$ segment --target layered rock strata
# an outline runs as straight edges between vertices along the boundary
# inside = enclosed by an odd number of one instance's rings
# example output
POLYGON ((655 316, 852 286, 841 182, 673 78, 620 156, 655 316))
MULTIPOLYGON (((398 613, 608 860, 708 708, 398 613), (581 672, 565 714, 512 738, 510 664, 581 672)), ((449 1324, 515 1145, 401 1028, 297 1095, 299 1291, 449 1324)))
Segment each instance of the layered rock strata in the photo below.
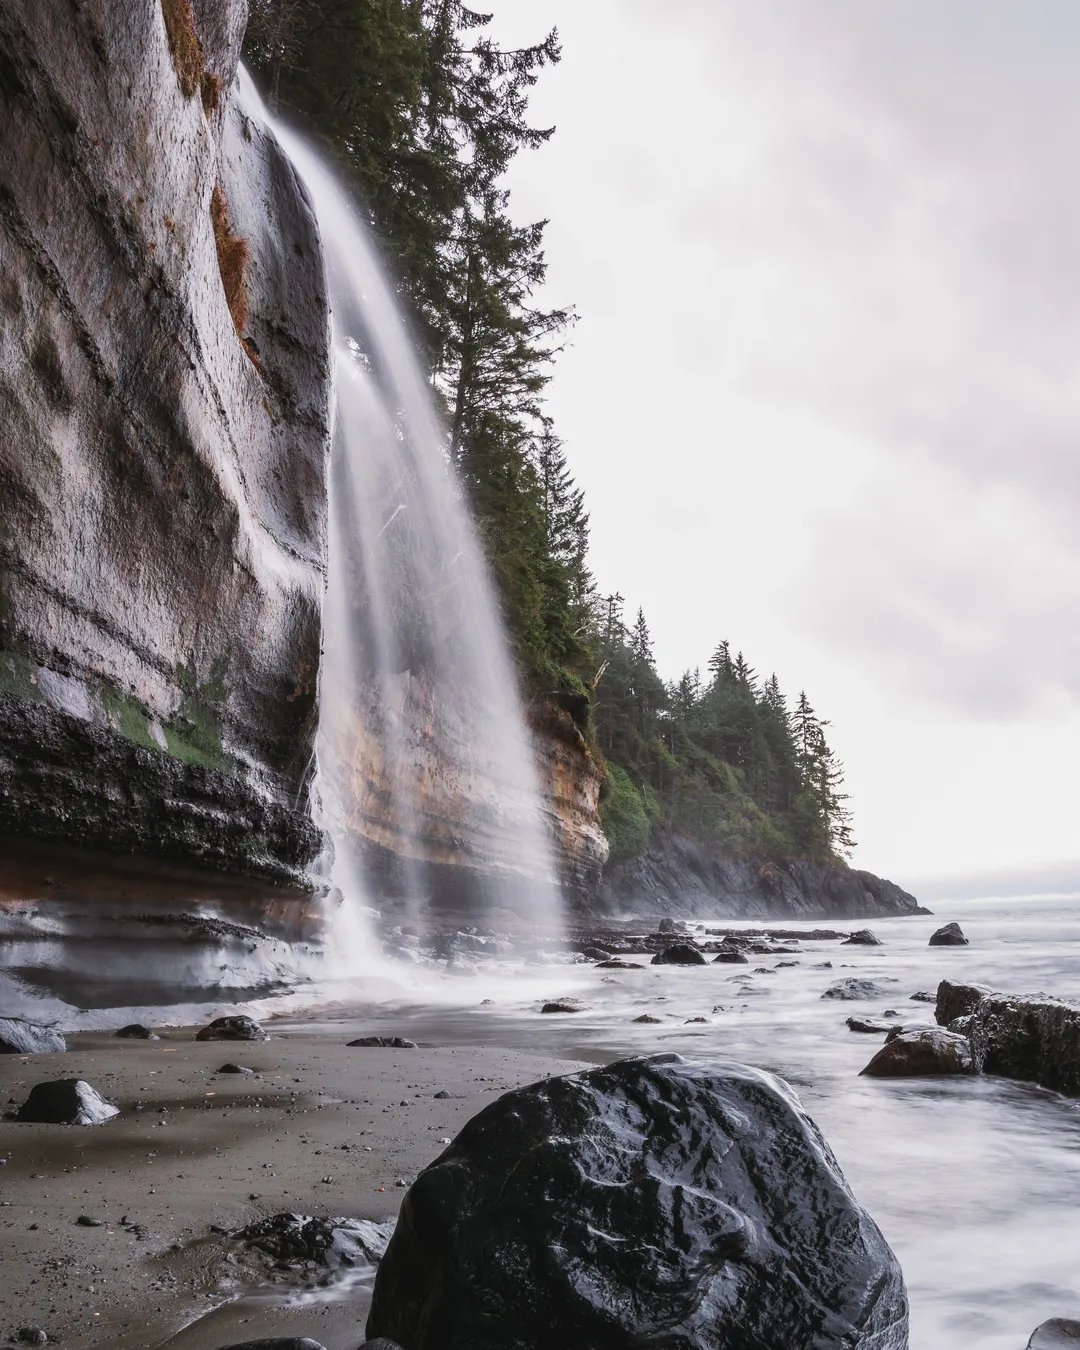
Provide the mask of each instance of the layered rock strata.
POLYGON ((0 2, 0 420, 0 832, 148 853, 277 880, 300 878, 320 845, 307 805, 316 723, 330 390, 327 304, 317 226, 302 186, 274 140, 246 118, 232 90, 246 19, 245 0, 200 0, 193 12, 178 0, 90 1, 63 7, 0 2))

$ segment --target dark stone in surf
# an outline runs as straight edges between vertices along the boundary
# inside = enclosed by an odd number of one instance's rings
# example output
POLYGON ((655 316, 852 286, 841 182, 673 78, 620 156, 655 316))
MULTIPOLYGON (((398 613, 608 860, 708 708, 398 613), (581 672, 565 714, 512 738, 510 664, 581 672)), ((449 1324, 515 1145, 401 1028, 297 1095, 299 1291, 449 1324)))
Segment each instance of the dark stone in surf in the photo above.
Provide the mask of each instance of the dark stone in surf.
POLYGON ((265 1041, 270 1039, 269 1034, 252 1018, 242 1014, 217 1018, 197 1033, 195 1041, 226 1040, 253 1041, 265 1041))
POLYGON ((869 929, 853 931, 847 938, 846 937, 840 945, 860 945, 871 946, 884 945, 881 940, 869 929))
POLYGON ((862 1075, 874 1077, 908 1077, 971 1074, 977 1072, 970 1044, 967 1038, 936 1026, 929 1025, 923 1028, 891 1034, 885 1044, 862 1071, 862 1075))
POLYGON ((118 1109, 107 1101, 87 1082, 73 1078, 36 1084, 32 1089, 27 1100, 14 1116, 18 1122, 29 1123, 71 1124, 88 1126, 101 1124, 118 1114, 118 1109))
POLYGON ((713 958, 713 963, 722 964, 749 964, 748 957, 741 951, 737 948, 721 948, 713 958))
POLYGON ((406 1038, 400 1037, 368 1036, 355 1039, 346 1044, 350 1047, 381 1048, 414 1049, 418 1048, 416 1043, 406 1038))
POLYGON ((827 1145, 786 1084, 761 1071, 736 1065, 701 1068, 671 1054, 622 1062, 512 1091, 479 1113, 405 1195, 396 1231, 378 1270, 366 1332, 417 1350, 467 1345, 471 1350, 547 1350, 553 1346, 597 1346, 617 1350, 648 1344, 726 1350, 751 1345, 846 1350, 900 1350, 907 1345, 907 1301, 899 1265, 873 1222, 855 1201, 827 1145))
POLYGON ((1058 1318, 1052 1318, 1036 1327, 1027 1344, 1027 1350, 1080 1350, 1080 1321, 1058 1318))
POLYGON ((975 984, 963 984, 942 980, 939 984, 935 1000, 935 1019, 939 1025, 946 1026, 958 1017, 973 1013, 983 999, 993 992, 989 987, 975 984))
POLYGON ((644 969, 645 967, 639 963, 630 962, 620 959, 612 959, 597 963, 596 969, 644 969))
POLYGON ((52 1052, 63 1052, 67 1050, 65 1038, 55 1029, 16 1018, 0 1018, 0 1054, 32 1054, 52 1052))
POLYGON ((674 944, 655 954, 651 960, 651 965, 703 965, 707 963, 707 959, 699 949, 687 943, 674 944))
POLYGON ((158 1040, 158 1035, 142 1024, 135 1023, 122 1027, 114 1033, 117 1038, 129 1039, 158 1040))
POLYGON ((853 1001, 878 997, 883 992, 874 981, 855 977, 849 977, 832 985, 821 995, 822 999, 853 1001))
POLYGON ((577 999, 568 998, 549 1001, 542 1006, 541 1013, 545 1014, 560 1013, 575 1013, 588 1010, 588 1005, 577 999))
POLYGON ((662 1019, 651 1014, 645 1013, 638 1016, 633 1019, 633 1023, 652 1024, 661 1024, 662 1019))
POLYGON ((969 940, 963 933, 958 923, 950 922, 937 930, 932 934, 928 942, 928 946, 951 946, 968 945, 969 940))

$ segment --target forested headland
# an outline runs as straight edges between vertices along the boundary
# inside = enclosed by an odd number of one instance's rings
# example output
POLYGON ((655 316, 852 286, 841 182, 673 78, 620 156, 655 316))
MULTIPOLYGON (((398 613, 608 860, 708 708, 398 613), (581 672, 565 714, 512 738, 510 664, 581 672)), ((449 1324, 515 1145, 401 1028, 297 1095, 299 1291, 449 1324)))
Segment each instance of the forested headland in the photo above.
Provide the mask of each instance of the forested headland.
POLYGON ((665 683, 657 671, 646 617, 627 614, 621 594, 601 595, 588 568, 589 513, 544 397, 577 316, 571 309, 546 309, 539 300, 545 278, 544 222, 517 219, 504 176, 514 156, 540 148, 554 133, 529 121, 528 96, 544 69, 560 59, 558 33, 538 31, 535 46, 502 49, 489 33, 491 17, 453 0, 253 0, 244 57, 272 106, 318 137, 356 189, 392 271, 444 414, 448 452, 470 497, 528 698, 561 700, 573 711, 593 756, 607 773, 601 812, 615 860, 637 854, 656 828, 673 830, 741 857, 834 859, 850 853, 852 839, 841 767, 827 744, 824 722, 801 693, 789 703, 774 674, 762 678, 726 640, 718 642, 706 668, 665 683))

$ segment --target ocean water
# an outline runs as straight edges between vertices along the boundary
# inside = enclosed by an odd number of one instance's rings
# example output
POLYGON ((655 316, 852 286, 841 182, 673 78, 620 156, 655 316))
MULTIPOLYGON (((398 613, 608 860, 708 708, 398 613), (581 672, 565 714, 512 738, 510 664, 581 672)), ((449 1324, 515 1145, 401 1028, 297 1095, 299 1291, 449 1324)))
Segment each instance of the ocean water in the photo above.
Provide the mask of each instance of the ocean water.
POLYGON ((895 1009, 911 1020, 933 1021, 933 1005, 910 1000, 915 991, 933 991, 942 977, 980 982, 1005 991, 1080 996, 1080 895, 939 903, 934 916, 873 921, 882 947, 841 946, 837 941, 801 941, 797 966, 779 968, 778 958, 751 956, 749 966, 663 967, 611 972, 543 957, 478 966, 476 973, 433 978, 430 972, 401 973, 413 987, 375 1003, 296 1024, 330 1034, 391 1032, 429 1043, 508 1045, 600 1062, 632 1054, 671 1050, 703 1062, 740 1060, 772 1071, 791 1083, 827 1137, 858 1199, 872 1214, 902 1263, 911 1301, 911 1350, 1022 1350, 1033 1327, 1050 1316, 1080 1317, 1080 1104, 1035 1087, 987 1077, 879 1081, 858 1076, 884 1037, 850 1032, 846 1017, 895 1009), (852 1003, 821 999, 829 984, 850 976, 871 977, 880 985, 880 996, 852 1003), (971 943, 963 948, 928 948, 929 933, 951 918, 960 922, 971 943), (589 1008, 573 1015, 540 1014, 542 1000, 563 995, 580 998, 589 1008), (659 1026, 633 1023, 643 1011, 662 1018, 659 1026))

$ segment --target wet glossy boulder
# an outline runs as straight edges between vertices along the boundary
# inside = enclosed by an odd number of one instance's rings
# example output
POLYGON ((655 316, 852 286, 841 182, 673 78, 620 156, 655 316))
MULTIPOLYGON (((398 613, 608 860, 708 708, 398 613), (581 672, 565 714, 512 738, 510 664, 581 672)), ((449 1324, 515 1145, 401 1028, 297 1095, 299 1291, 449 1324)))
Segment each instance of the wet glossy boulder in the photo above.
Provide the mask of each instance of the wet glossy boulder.
POLYGON ((968 945, 969 940, 963 933, 959 924, 955 922, 950 922, 937 930, 932 934, 928 942, 928 946, 953 946, 968 945))
POLYGON ((909 1077, 969 1074, 976 1072, 971 1046, 967 1038, 940 1027, 928 1025, 923 1027, 890 1035, 886 1043, 861 1072, 864 1076, 879 1077, 909 1077))
POLYGON ((114 1033, 117 1038, 126 1039, 159 1040, 158 1035, 141 1023, 133 1023, 120 1028, 114 1033))
POLYGON ((707 959, 698 948, 688 943, 676 943, 653 955, 651 965, 703 965, 707 963, 707 959))
POLYGON ((935 1019, 939 1025, 946 1026, 958 1017, 972 1014, 981 1001, 994 991, 983 985, 954 983, 943 979, 938 986, 935 1002, 935 1019))
POLYGON ((234 1240, 241 1241, 279 1262, 301 1262, 332 1269, 378 1263, 385 1251, 394 1224, 376 1224, 370 1221, 343 1217, 322 1218, 287 1212, 282 1212, 260 1220, 232 1234, 234 1240))
POLYGON ((857 1350, 903 1350, 907 1345, 906 1296, 898 1263, 872 1220, 857 1204, 824 1140, 787 1085, 762 1071, 737 1065, 696 1066, 675 1055, 657 1055, 541 1082, 505 1095, 471 1120, 450 1147, 420 1175, 404 1199, 398 1224, 377 1274, 366 1334, 391 1338, 412 1350, 494 1350, 592 1346, 612 1350, 649 1345, 701 1350, 745 1350, 748 1346, 857 1350))
POLYGON ((588 1005, 582 1001, 574 998, 562 998, 545 1002, 541 1009, 541 1014, 568 1013, 576 1013, 588 1010, 588 1005))
POLYGON ((258 1022, 246 1015, 232 1015, 215 1019, 210 1024, 199 1031, 196 1036, 196 1041, 222 1040, 245 1041, 265 1041, 271 1038, 258 1022))
POLYGON ((1039 1325, 1031 1335, 1027 1344, 1027 1350, 1080 1350, 1080 1321, 1060 1318, 1052 1318, 1039 1325))
POLYGON ((67 1050, 65 1038, 55 1029, 15 1018, 0 1018, 0 1054, 33 1054, 49 1052, 63 1052, 67 1050))
POLYGON ((841 945, 855 945, 872 946, 883 945, 882 941, 869 928, 852 932, 848 937, 844 939, 841 945))
POLYGON ((713 958, 713 963, 724 964, 749 964, 749 959, 739 948, 722 946, 713 958))
POLYGON ((118 1109, 101 1096, 91 1085, 83 1080, 72 1078, 36 1084, 31 1090, 27 1100, 15 1114, 15 1119, 24 1123, 68 1124, 89 1126, 101 1124, 118 1114, 118 1109))
POLYGON ((1023 996, 994 993, 983 996, 971 1012, 968 1030, 977 1066, 981 1072, 1036 1083, 1051 1090, 1071 1096, 1080 1096, 1080 1003, 1041 995, 1023 996))

